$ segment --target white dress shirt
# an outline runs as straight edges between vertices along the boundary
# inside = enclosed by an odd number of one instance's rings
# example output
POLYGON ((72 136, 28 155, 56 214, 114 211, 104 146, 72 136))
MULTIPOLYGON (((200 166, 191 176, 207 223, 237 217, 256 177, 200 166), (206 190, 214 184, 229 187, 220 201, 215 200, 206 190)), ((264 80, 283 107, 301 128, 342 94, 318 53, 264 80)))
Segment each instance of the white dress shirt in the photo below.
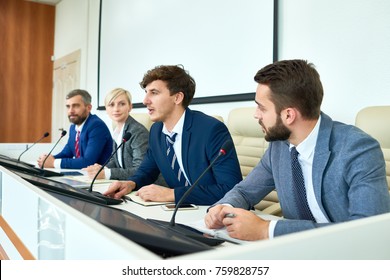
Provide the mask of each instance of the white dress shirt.
MULTIPOLYGON (((55 159, 54 162, 54 168, 57 169, 61 169, 61 160, 63 159, 58 158, 60 159, 55 159)), ((76 136, 74 137, 77 137, 77 133, 79 130, 80 134, 81 134, 83 126, 84 126, 85 122, 87 119, 79 126, 76 125, 75 128, 76 132, 76 136)), ((75 139, 76 141, 76 138, 75 139)))
POLYGON ((185 112, 184 112, 179 120, 174 127, 170 133, 164 124, 162 131, 165 135, 171 136, 170 137, 175 133, 177 133, 173 146, 177 159, 177 160, 182 172, 184 175, 187 181, 191 184, 191 182, 189 181, 185 171, 183 167, 182 158, 182 141, 183 129, 185 117, 185 112))

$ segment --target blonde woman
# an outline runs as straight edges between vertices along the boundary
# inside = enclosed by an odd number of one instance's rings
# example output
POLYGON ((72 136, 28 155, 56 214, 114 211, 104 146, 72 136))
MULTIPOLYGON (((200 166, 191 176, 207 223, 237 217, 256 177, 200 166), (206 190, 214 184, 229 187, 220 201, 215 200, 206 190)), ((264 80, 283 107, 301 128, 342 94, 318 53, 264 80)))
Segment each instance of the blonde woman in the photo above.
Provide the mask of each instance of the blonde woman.
MULTIPOLYGON (((113 140, 113 151, 115 151, 122 141, 124 134, 128 133, 132 134, 130 138, 118 151, 115 156, 113 156, 106 166, 100 173, 97 178, 104 179, 109 179, 124 180, 133 175, 142 161, 147 150, 149 133, 147 129, 133 118, 129 114, 132 109, 131 95, 127 90, 120 88, 116 88, 109 92, 105 99, 106 112, 113 122, 114 129, 112 134, 113 140)), ((88 176, 92 179, 102 166, 98 164, 94 164, 84 169, 88 172, 88 176)))

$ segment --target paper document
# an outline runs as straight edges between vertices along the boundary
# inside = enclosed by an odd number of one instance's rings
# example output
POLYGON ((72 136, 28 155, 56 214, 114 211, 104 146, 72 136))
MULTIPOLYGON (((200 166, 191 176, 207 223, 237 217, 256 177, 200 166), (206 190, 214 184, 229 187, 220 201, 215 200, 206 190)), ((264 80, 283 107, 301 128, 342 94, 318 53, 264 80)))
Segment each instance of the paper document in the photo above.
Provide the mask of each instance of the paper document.
POLYGON ((195 222, 187 223, 185 224, 197 230, 207 234, 214 237, 238 244, 244 244, 249 242, 251 241, 246 241, 230 237, 226 229, 226 227, 219 229, 211 229, 207 228, 204 222, 204 219, 195 222))
MULTIPOLYGON (((53 180, 64 183, 76 188, 89 188, 91 184, 92 180, 87 176, 63 176, 61 177, 52 177, 53 180)), ((108 184, 114 181, 114 180, 99 179, 95 179, 94 185, 99 184, 108 184)))
MULTIPOLYGON (((185 223, 185 225, 189 226, 197 230, 214 237, 226 240, 227 241, 239 244, 244 244, 253 241, 246 241, 230 237, 225 227, 218 229, 208 229, 204 222, 204 219, 201 219, 201 220, 193 222, 185 223)), ((283 218, 266 214, 265 214, 255 211, 254 213, 258 216, 264 219, 269 220, 278 220, 283 218)))
MULTIPOLYGON (((85 183, 91 184, 92 180, 87 176, 65 176, 68 178, 85 183)), ((95 184, 107 184, 115 181, 116 180, 102 179, 96 179, 94 183, 95 184)))
POLYGON ((164 205, 166 204, 173 203, 171 202, 158 202, 144 201, 143 199, 136 195, 137 191, 134 191, 129 194, 125 196, 130 199, 134 202, 140 204, 144 206, 164 205))

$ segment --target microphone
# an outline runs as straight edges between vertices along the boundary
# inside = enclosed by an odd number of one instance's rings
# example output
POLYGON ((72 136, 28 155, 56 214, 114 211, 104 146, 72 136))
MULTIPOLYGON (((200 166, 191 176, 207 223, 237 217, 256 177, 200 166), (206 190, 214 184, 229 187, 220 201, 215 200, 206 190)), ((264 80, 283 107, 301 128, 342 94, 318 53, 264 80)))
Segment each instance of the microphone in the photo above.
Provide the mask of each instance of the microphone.
POLYGON ((29 147, 27 145, 27 147, 19 156, 17 162, 20 162, 20 159, 22 155, 36 144, 43 140, 45 138, 49 136, 50 135, 49 132, 45 132, 43 136, 29 147))
POLYGON ((41 168, 42 170, 44 169, 44 165, 47 159, 52 152, 59 142, 67 133, 66 129, 65 131, 64 129, 61 133, 61 136, 60 137, 53 147, 45 158, 42 164, 41 168))
POLYGON ((197 185, 200 180, 214 164, 219 157, 223 155, 227 155, 225 154, 230 151, 234 145, 232 141, 233 140, 227 139, 229 140, 225 141, 220 150, 218 154, 210 164, 203 172, 198 178, 192 186, 185 192, 176 205, 172 217, 170 221, 170 226, 175 226, 175 217, 178 210, 183 201, 185 200, 192 191, 196 185, 197 185))
MULTIPOLYGON (((115 155, 121 146, 130 139, 131 135, 130 131, 129 133, 128 131, 123 137, 121 144, 120 144, 106 161, 101 167, 94 177, 88 190, 90 192, 92 192, 93 186, 94 183, 98 175, 103 169, 107 164, 111 158, 115 155)), ((98 194, 100 196, 101 194, 99 193, 95 193, 98 194)))

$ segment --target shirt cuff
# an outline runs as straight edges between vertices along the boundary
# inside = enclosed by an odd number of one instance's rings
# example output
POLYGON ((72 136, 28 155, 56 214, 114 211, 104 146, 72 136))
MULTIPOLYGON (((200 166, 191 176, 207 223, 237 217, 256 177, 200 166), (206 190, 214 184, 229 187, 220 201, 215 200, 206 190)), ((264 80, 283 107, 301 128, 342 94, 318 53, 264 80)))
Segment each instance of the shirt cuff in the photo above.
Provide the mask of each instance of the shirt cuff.
POLYGON ((104 170, 105 178, 106 179, 110 179, 111 177, 111 170, 110 169, 105 167, 103 170, 104 170))
POLYGON ((54 162, 54 168, 57 169, 61 169, 61 159, 55 159, 54 162))
POLYGON ((271 220, 269 224, 269 225, 268 231, 269 239, 273 239, 274 237, 274 230, 276 226, 277 220, 271 220))

